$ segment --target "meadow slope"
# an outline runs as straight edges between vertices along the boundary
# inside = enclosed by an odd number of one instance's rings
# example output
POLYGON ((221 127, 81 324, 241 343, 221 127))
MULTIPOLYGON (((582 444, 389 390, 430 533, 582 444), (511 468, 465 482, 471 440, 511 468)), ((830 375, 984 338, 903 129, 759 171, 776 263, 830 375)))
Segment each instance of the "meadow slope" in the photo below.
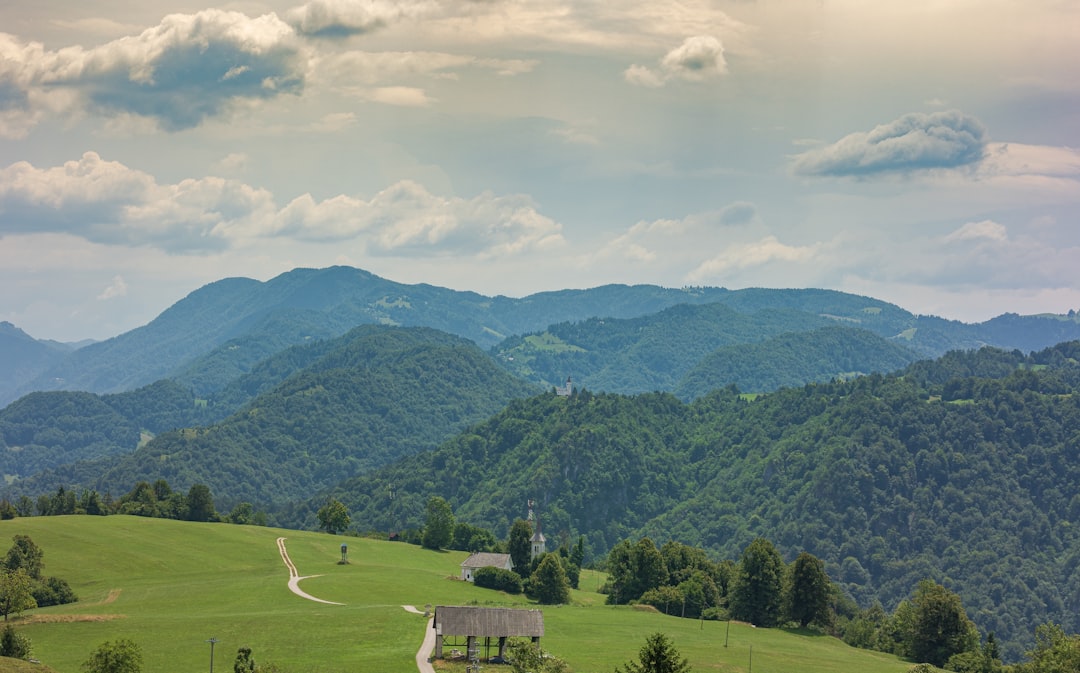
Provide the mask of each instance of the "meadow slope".
MULTIPOLYGON (((467 604, 525 606, 528 600, 483 590, 456 579, 464 552, 431 552, 410 545, 300 531, 119 516, 104 517, 68 516, 0 521, 0 540, 27 533, 44 550, 45 574, 66 578, 81 599, 77 604, 29 611, 14 620, 15 627, 31 637, 35 656, 58 673, 76 673, 90 652, 106 639, 129 638, 142 646, 146 671, 161 673, 207 670, 210 654, 209 638, 216 638, 215 668, 230 671, 237 647, 250 646, 258 663, 275 663, 290 672, 333 673, 358 670, 403 673, 415 671, 414 655, 423 638, 426 619, 403 609, 401 605, 467 604), (285 536, 289 555, 303 577, 301 588, 308 594, 345 605, 320 604, 294 595, 288 588, 289 571, 282 561, 276 539, 285 536), (339 565, 341 543, 348 543, 350 564, 339 565)), ((604 607, 597 574, 586 571, 571 606, 545 608, 545 648, 568 661, 577 673, 609 671, 635 656, 648 633, 664 630, 697 671, 746 671, 751 660, 757 673, 818 672, 889 673, 906 671, 911 665, 882 654, 851 649, 833 638, 730 624, 683 620, 626 607, 604 607)))

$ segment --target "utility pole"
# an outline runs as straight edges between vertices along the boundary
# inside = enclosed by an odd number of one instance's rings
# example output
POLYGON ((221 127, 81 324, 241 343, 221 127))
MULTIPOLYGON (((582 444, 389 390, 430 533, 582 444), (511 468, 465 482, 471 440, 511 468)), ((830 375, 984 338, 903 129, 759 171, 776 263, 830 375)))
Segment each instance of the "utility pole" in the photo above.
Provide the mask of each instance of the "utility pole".
POLYGON ((210 644, 210 673, 213 673, 214 651, 214 646, 219 640, 213 637, 206 641, 210 644))

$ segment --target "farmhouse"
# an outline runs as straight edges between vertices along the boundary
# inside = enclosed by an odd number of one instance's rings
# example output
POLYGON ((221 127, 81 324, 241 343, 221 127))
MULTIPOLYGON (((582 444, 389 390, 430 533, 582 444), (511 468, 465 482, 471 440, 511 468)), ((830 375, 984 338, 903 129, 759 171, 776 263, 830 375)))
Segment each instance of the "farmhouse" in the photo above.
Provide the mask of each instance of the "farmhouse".
POLYGON ((544 634, 543 614, 541 610, 531 609, 492 608, 462 606, 436 606, 432 623, 436 633, 435 658, 442 660, 444 645, 453 647, 464 645, 469 660, 480 660, 481 638, 484 649, 484 659, 490 659, 493 638, 497 638, 499 656, 504 658, 507 637, 529 637, 536 644, 544 634))
POLYGON ((474 553, 461 563, 461 579, 467 581, 473 582, 473 574, 477 569, 485 567, 494 567, 509 570, 514 569, 510 554, 490 553, 474 553))

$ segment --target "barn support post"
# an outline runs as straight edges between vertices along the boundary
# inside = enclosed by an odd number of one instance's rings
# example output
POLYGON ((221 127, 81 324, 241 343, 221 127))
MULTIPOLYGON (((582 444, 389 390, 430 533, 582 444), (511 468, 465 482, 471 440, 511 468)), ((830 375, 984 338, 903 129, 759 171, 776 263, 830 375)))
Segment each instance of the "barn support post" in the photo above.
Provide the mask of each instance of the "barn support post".
POLYGON ((505 659, 505 649, 507 640, 507 636, 500 636, 498 643, 498 657, 505 659))

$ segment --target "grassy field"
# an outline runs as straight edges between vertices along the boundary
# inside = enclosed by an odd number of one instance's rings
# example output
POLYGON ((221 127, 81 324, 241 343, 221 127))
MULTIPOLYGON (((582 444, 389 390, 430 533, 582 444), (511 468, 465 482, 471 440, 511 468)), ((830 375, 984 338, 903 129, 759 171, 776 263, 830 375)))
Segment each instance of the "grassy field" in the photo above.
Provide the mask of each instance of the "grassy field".
MULTIPOLYGON (((401 605, 462 604, 528 606, 526 598, 506 596, 456 580, 464 552, 437 553, 404 544, 267 528, 122 517, 82 517, 21 518, 0 522, 0 554, 14 534, 28 534, 44 550, 45 574, 67 579, 81 599, 77 604, 27 611, 14 624, 32 640, 35 657, 59 673, 75 673, 92 650, 107 639, 128 638, 142 646, 147 673, 193 673, 210 669, 210 638, 215 638, 215 670, 229 671, 238 647, 251 647, 257 662, 272 662, 293 673, 329 673, 361 671, 408 673, 415 671, 414 656, 424 634, 425 618, 405 611, 401 605), (286 536, 289 554, 302 576, 319 575, 302 581, 300 587, 311 595, 345 605, 327 605, 305 600, 287 591, 288 572, 277 551, 276 538, 286 536), (350 564, 339 565, 341 542, 348 543, 350 564)), ((817 672, 886 673, 906 671, 911 665, 885 655, 848 648, 833 638, 730 624, 677 619, 633 608, 604 606, 596 574, 586 571, 570 606, 545 608, 545 648, 568 661, 577 673, 606 672, 633 658, 649 633, 664 631, 698 671, 749 671, 761 673, 817 672)))

